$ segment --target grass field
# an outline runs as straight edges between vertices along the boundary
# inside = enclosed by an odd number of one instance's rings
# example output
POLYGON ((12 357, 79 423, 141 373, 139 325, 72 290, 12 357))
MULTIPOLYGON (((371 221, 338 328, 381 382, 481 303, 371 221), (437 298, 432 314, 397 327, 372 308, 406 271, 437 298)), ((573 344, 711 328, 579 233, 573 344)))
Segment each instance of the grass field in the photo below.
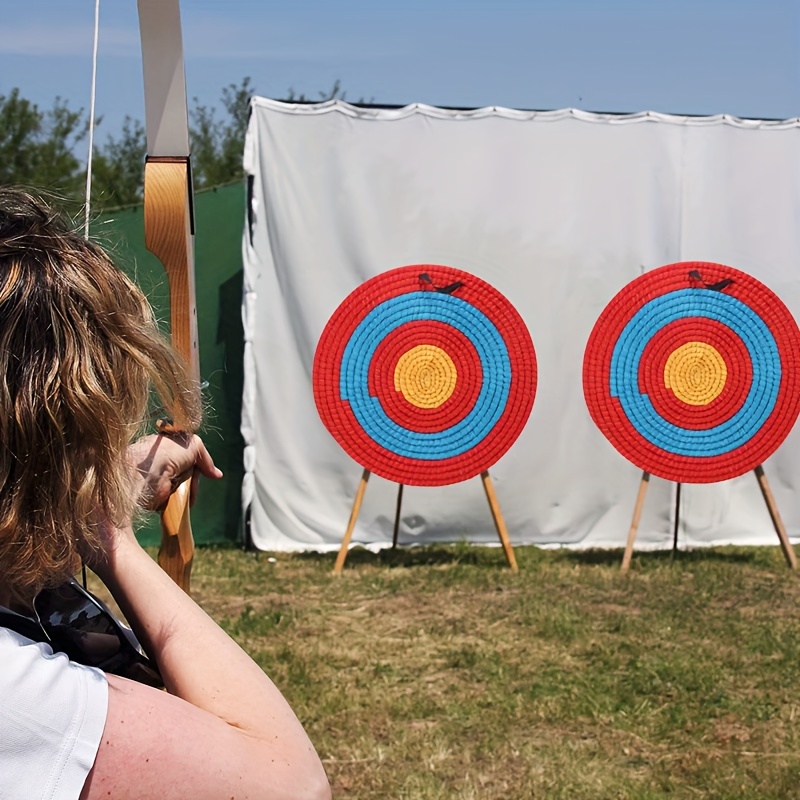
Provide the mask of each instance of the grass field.
POLYGON ((788 571, 778 548, 706 550, 679 554, 637 554, 629 576, 619 575, 620 552, 574 552, 516 548, 520 575, 506 569, 500 550, 463 546, 391 550, 378 555, 353 550, 342 578, 331 577, 333 554, 252 554, 235 550, 201 549, 195 560, 194 593, 201 604, 251 653, 288 696, 322 756, 337 798, 396 800, 571 798, 800 798, 800 640, 797 635, 800 577, 788 571))

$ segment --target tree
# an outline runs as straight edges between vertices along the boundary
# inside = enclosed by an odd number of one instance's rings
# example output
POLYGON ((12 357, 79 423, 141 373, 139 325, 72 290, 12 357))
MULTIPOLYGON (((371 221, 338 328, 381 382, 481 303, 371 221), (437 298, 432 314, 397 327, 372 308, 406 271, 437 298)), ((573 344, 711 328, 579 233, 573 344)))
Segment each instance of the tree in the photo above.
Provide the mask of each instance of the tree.
POLYGON ((18 88, 13 88, 8 95, 0 95, 0 184, 22 184, 40 187, 74 197, 82 184, 81 164, 74 152, 76 145, 84 139, 88 129, 83 110, 71 111, 66 102, 57 96, 51 109, 43 113, 36 105, 21 97, 18 88))
POLYGON ((138 203, 142 200, 143 164, 146 153, 146 136, 144 126, 138 121, 126 115, 119 138, 109 136, 101 150, 95 149, 93 156, 92 179, 92 202, 97 207, 113 207, 138 203))
POLYGON ((214 186, 243 178, 242 156, 249 113, 249 101, 254 91, 249 77, 245 77, 239 85, 231 84, 222 90, 221 102, 227 114, 226 121, 219 121, 216 116, 216 109, 199 104, 198 98, 194 98, 195 105, 191 113, 191 134, 194 182, 197 188, 214 186))

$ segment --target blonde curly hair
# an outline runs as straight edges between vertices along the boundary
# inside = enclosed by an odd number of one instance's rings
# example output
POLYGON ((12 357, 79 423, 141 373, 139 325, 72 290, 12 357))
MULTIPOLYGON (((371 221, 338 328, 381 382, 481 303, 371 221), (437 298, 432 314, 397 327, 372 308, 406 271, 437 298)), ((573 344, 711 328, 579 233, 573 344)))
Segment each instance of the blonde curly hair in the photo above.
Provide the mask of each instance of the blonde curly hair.
POLYGON ((145 295, 112 261, 105 251, 76 232, 67 217, 43 200, 22 189, 0 188, 0 576, 17 599, 29 598, 40 588, 58 583, 75 572, 82 556, 99 547, 96 521, 98 509, 118 523, 130 518, 135 504, 125 449, 143 427, 153 389, 168 413, 183 430, 196 430, 201 413, 198 387, 190 384, 184 365, 159 330, 145 295))

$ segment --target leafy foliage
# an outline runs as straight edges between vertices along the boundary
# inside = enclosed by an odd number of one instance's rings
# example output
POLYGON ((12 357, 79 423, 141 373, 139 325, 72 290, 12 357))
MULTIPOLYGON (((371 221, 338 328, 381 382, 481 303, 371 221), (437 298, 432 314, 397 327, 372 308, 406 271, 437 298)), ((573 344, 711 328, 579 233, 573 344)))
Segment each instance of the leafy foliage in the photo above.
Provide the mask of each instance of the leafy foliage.
POLYGON ((14 87, 8 95, 0 95, 0 183, 31 185, 72 195, 79 191, 81 184, 81 165, 74 153, 75 146, 85 138, 88 128, 82 109, 72 112, 64 100, 57 97, 51 109, 45 111, 21 96, 18 89, 14 87))
POLYGON ((243 177, 242 156, 249 112, 249 100, 254 91, 249 77, 245 77, 239 85, 231 84, 222 90, 221 102, 227 116, 224 120, 217 120, 216 109, 201 104, 194 97, 194 107, 191 113, 191 133, 193 160, 193 173, 196 188, 215 186, 243 177))
POLYGON ((107 208, 133 204, 141 201, 142 193, 143 171, 142 165, 146 154, 146 139, 144 126, 137 120, 126 115, 119 138, 109 136, 101 150, 96 149, 93 155, 92 182, 92 201, 98 206, 107 208))

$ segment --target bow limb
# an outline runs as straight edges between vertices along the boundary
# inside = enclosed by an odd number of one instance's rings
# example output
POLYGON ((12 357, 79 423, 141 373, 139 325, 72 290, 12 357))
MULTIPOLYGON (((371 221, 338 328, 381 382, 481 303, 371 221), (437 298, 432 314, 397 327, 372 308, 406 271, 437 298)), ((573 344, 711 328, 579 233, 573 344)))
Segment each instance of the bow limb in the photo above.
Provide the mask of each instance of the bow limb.
MULTIPOLYGON (((173 346, 186 362, 191 380, 199 385, 199 363, 194 274, 193 217, 193 197, 189 151, 188 119, 179 6, 178 0, 138 0, 138 5, 143 58, 148 156, 145 165, 144 188, 144 221, 146 246, 164 265, 169 282, 171 331, 173 346)), ((188 479, 175 491, 162 515, 162 540, 158 559, 161 566, 179 586, 188 592, 194 548, 189 509, 190 483, 188 479)))

